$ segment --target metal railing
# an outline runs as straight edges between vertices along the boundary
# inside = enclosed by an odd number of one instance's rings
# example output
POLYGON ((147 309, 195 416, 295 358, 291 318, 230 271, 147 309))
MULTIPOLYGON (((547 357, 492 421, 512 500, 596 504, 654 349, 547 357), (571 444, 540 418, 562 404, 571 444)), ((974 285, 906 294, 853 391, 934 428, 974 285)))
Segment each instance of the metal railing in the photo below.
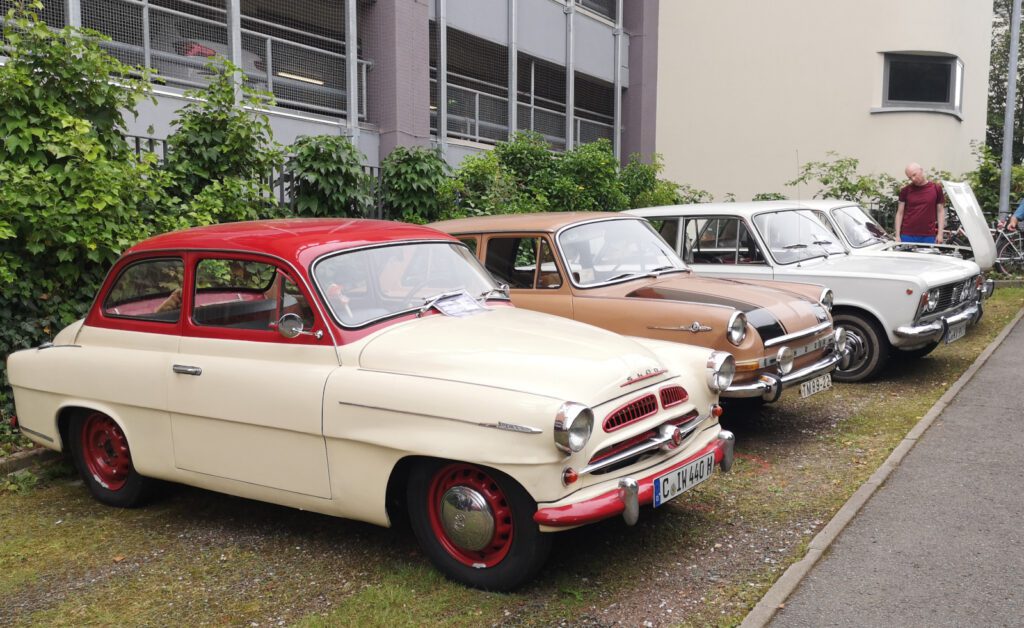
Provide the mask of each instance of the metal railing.
MULTIPOLYGON (((508 98, 492 92, 503 92, 502 87, 473 77, 449 73, 449 80, 454 79, 464 84, 447 83, 448 111, 446 130, 447 137, 488 144, 495 144, 508 138, 508 98), (467 83, 476 84, 491 91, 469 87, 467 83)), ((529 92, 519 91, 517 106, 517 129, 537 131, 557 150, 565 150, 565 104, 538 96, 529 92)), ((574 130, 574 147, 602 138, 613 139, 614 126, 605 115, 577 107, 575 111, 574 130)), ((431 110, 430 130, 436 134, 438 130, 437 113, 431 110)), ((433 91, 437 89, 436 69, 432 68, 430 81, 433 91)))
MULTIPOLYGON (((180 5, 196 7, 197 14, 154 5, 145 0, 107 0, 102 8, 84 16, 113 40, 102 44, 124 62, 154 68, 158 77, 169 84, 200 88, 205 85, 210 73, 208 66, 214 55, 229 58, 227 14, 226 9, 186 0, 179 0, 180 5), (118 5, 133 13, 132 18, 116 22, 109 7, 118 5), (141 33, 130 30, 135 18, 141 26, 141 33), (224 16, 216 19, 199 14, 224 16)), ((249 86, 274 94, 276 104, 284 108, 304 110, 343 118, 347 116, 346 62, 345 41, 248 16, 242 14, 240 35, 244 43, 240 59, 231 60, 246 74, 249 86), (260 27, 276 30, 278 35, 261 32, 260 27), (287 33, 296 35, 295 39, 288 38, 287 33)), ((367 60, 358 60, 357 108, 359 119, 365 119, 367 114, 367 74, 373 63, 367 60)))

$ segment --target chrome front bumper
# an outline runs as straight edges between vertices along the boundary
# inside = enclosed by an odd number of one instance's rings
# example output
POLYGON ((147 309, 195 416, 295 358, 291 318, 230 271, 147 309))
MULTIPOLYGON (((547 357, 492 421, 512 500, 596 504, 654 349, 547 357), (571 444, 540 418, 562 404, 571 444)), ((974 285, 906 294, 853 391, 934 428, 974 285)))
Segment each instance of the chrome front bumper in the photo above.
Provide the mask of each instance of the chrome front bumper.
POLYGON ((918 325, 900 326, 893 333, 899 338, 914 341, 931 341, 942 338, 949 327, 963 323, 971 324, 981 315, 980 305, 975 302, 959 312, 948 317, 943 317, 925 324, 918 325))
POLYGON ((823 359, 799 370, 793 371, 783 376, 767 374, 761 375, 756 381, 732 385, 720 395, 724 398, 747 398, 760 397, 769 402, 777 401, 783 390, 825 374, 830 373, 842 362, 849 348, 842 352, 835 352, 823 359))

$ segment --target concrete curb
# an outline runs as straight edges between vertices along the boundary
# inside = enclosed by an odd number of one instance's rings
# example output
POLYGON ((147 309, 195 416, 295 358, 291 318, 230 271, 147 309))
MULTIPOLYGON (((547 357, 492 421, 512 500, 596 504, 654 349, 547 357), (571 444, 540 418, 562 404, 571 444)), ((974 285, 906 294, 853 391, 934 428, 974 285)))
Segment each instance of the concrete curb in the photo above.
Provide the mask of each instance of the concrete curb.
POLYGON ((760 628, 766 626, 780 608, 842 531, 909 452, 928 428, 984 364, 1024 316, 1022 309, 990 343, 963 374, 943 395, 909 432, 877 470, 849 499, 836 514, 812 540, 804 557, 789 567, 755 606, 740 625, 741 628, 760 628))
POLYGON ((0 476, 2 476, 18 471, 27 467, 37 465, 47 461, 59 459, 60 453, 48 449, 40 448, 24 451, 18 452, 6 458, 0 459, 0 476))

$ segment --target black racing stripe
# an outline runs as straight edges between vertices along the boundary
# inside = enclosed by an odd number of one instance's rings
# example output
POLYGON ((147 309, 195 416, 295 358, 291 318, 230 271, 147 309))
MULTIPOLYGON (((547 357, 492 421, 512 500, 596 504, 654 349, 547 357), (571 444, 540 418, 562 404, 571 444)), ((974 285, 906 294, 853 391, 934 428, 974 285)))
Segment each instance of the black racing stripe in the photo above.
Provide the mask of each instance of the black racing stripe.
POLYGON ((763 308, 751 310, 746 312, 748 323, 754 327, 758 332, 763 343, 775 338, 787 334, 780 321, 769 311, 763 308))
POLYGON ((702 304, 710 304, 726 306, 736 309, 745 313, 748 321, 758 332, 763 342, 786 334, 784 326, 770 311, 758 305, 722 295, 711 294, 652 286, 648 286, 629 293, 628 297, 659 299, 702 304))

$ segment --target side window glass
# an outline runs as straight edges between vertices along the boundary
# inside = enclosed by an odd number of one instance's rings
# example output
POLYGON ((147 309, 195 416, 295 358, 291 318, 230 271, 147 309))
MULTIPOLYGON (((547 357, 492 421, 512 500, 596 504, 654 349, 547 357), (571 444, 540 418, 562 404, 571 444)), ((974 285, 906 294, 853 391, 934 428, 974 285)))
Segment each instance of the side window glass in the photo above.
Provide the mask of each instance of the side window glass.
POLYGON ((176 258, 148 260, 133 264, 126 268, 114 282, 103 303, 103 313, 107 316, 174 323, 180 319, 181 295, 184 265, 182 260, 176 258))
POLYGON ((540 238, 540 268, 537 277, 537 282, 536 287, 539 289, 556 289, 562 287, 562 279, 555 261, 552 250, 546 238, 540 238))
POLYGON ((538 238, 505 237, 488 239, 485 267, 499 281, 508 284, 510 288, 533 288, 537 262, 538 238))
POLYGON ((307 329, 313 326, 313 318, 310 306, 295 283, 271 264, 239 259, 202 259, 197 263, 192 318, 196 325, 244 329, 273 331, 278 320, 284 313, 293 312, 301 316, 307 329))
POLYGON ((737 263, 751 265, 765 264, 765 258, 758 245, 755 238, 748 229, 746 223, 740 222, 738 231, 739 233, 739 253, 737 263))
POLYGON ((707 221, 699 233, 692 256, 693 263, 736 264, 739 260, 739 248, 741 239, 740 228, 740 221, 735 218, 714 218, 707 221))
POLYGON ((674 249, 678 249, 677 239, 679 219, 665 219, 663 220, 651 220, 652 224, 662 238, 671 245, 674 249))
POLYGON ((684 224, 683 235, 683 245, 682 256, 685 262, 689 264, 695 263, 695 249, 699 249, 698 240, 698 234, 706 222, 704 219, 687 219, 684 224))
POLYGON ((474 237, 462 237, 464 238, 459 238, 460 242, 466 245, 473 254, 476 255, 478 248, 478 240, 474 237))

